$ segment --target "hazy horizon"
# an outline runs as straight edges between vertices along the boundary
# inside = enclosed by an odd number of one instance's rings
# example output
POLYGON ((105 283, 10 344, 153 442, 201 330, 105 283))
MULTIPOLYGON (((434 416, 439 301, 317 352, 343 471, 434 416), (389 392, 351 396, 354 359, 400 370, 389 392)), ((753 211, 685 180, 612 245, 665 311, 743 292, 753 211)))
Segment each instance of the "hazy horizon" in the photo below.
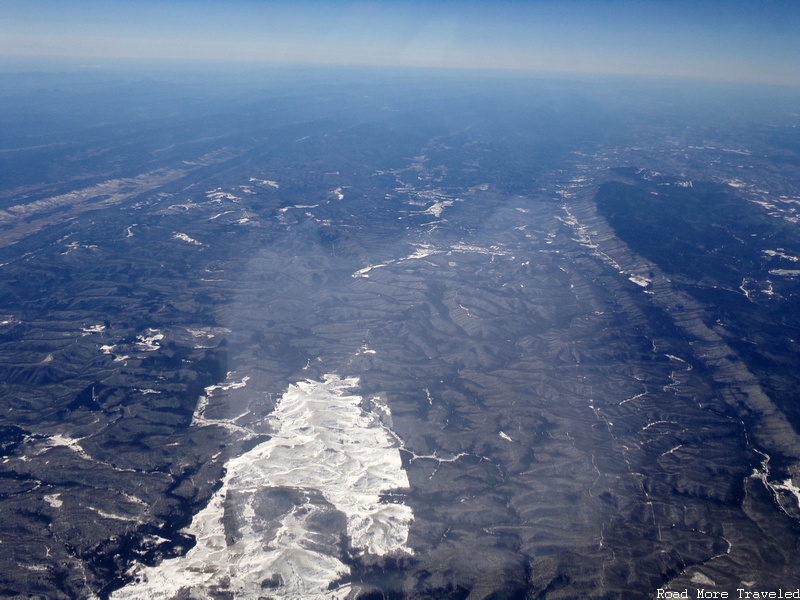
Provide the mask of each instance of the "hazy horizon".
POLYGON ((94 67, 123 60, 212 62, 251 65, 322 65, 466 69, 529 73, 552 73, 686 78, 741 83, 800 85, 800 40, 795 34, 800 24, 800 5, 784 1, 681 2, 618 0, 607 2, 500 2, 489 5, 476 2, 324 2, 189 1, 120 3, 89 0, 61 3, 52 0, 6 1, 0 9, 0 58, 4 61, 86 61, 94 67))

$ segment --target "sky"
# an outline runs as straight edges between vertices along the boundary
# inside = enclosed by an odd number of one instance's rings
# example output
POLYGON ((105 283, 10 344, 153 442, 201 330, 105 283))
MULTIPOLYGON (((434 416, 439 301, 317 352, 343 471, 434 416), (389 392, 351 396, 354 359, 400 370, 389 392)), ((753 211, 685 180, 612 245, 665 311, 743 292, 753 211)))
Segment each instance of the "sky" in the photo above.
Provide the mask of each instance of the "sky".
POLYGON ((706 80, 800 85, 800 0, 500 0, 479 2, 475 0, 335 1, 306 0, 284 1, 252 0, 1 0, 0 5, 0 59, 73 60, 99 64, 122 59, 281 64, 320 64, 504 70, 508 71, 697 78, 706 80))

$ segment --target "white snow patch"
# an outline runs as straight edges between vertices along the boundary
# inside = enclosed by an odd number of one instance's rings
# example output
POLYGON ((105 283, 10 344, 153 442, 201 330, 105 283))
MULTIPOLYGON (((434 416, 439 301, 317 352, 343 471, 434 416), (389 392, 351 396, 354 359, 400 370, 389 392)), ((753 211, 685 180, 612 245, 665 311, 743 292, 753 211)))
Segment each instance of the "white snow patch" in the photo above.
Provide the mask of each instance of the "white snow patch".
POLYGON ((452 253, 472 253, 483 254, 493 256, 504 256, 509 255, 509 252, 496 245, 493 245, 487 248, 480 246, 462 243, 458 243, 451 246, 448 252, 448 255, 452 253))
POLYGON ((434 254, 437 254, 438 252, 432 245, 428 244, 414 244, 415 250, 412 254, 406 257, 399 259, 398 262, 404 261, 411 260, 421 259, 434 254))
POLYGON ((229 592, 236 598, 254 599, 266 595, 260 583, 268 579, 278 584, 267 593, 272 598, 345 599, 352 591, 349 585, 335 587, 334 582, 349 574, 349 569, 332 546, 318 543, 319 527, 313 521, 330 507, 313 500, 315 491, 346 517, 346 532, 350 546, 358 552, 373 554, 412 553, 406 542, 413 515, 411 509, 403 504, 381 501, 382 494, 410 487, 402 465, 396 437, 375 413, 362 410, 362 397, 351 393, 359 380, 326 374, 323 381, 303 381, 290 386, 281 398, 271 419, 274 437, 227 463, 223 484, 205 509, 196 515, 187 531, 196 537, 198 543, 183 557, 167 560, 155 567, 136 566, 129 572, 135 582, 113 593, 114 598, 167 599, 181 592, 193 597, 210 597, 211 593, 229 592), (303 503, 287 510, 279 520, 261 520, 256 511, 259 496, 269 487, 305 491, 303 503), (227 511, 236 511, 235 520, 243 523, 235 540, 227 536, 223 519, 227 511))
POLYGON ((81 328, 82 334, 85 336, 94 333, 101 333, 106 329, 105 325, 97 324, 98 325, 93 325, 86 327, 81 328))
POLYGON ((691 582, 695 584, 707 586, 714 586, 716 585, 715 581, 711 579, 702 573, 696 572, 692 575, 691 582))
POLYGON ((792 495, 800 508, 800 488, 794 485, 791 479, 786 479, 781 483, 773 483, 772 485, 773 489, 782 490, 792 495))
POLYGON ((437 202, 432 205, 425 210, 419 214, 425 214, 432 215, 438 218, 441 216, 445 208, 452 206, 455 202, 452 200, 444 200, 446 201, 437 202))
POLYGON ((143 335, 137 336, 137 341, 136 345, 143 351, 150 352, 158 350, 161 346, 157 342, 165 338, 164 337, 163 333, 156 329, 147 329, 147 335, 143 335))
POLYGON ((413 244, 415 251, 411 254, 405 257, 385 263, 367 266, 359 270, 352 274, 352 277, 359 277, 368 278, 368 273, 375 269, 384 267, 406 261, 421 259, 431 255, 440 253, 442 251, 437 251, 431 244, 413 244))
POLYGON ((45 449, 56 447, 66 447, 87 460, 92 460, 79 443, 81 439, 72 438, 59 434, 57 434, 50 437, 46 442, 45 449))
POLYGON ((731 148, 721 148, 720 150, 723 152, 731 153, 741 155, 748 156, 752 155, 752 152, 748 150, 744 150, 731 148))
POLYGON ((93 250, 97 250, 98 246, 93 244, 81 244, 77 241, 73 241, 65 246, 67 249, 63 252, 59 254, 63 255, 67 255, 76 250, 82 248, 93 250))
POLYGON ((235 201, 241 199, 236 196, 228 192, 222 191, 221 188, 217 188, 206 192, 206 197, 213 202, 221 202, 224 200, 228 200, 235 201))
POLYGON ((795 256, 787 254, 782 251, 784 250, 780 248, 776 250, 764 250, 762 253, 772 258, 779 257, 788 260, 792 262, 800 262, 800 257, 795 256))
POLYGON ((192 238, 186 234, 178 232, 173 235, 173 239, 177 239, 194 245, 203 245, 202 243, 192 238))
POLYGON ((373 270, 379 268, 385 267, 389 263, 385 263, 381 264, 371 265, 358 270, 352 274, 352 277, 356 278, 360 277, 365 278, 369 277, 368 273, 373 270))
POLYGON ((107 512, 95 507, 87 506, 88 509, 94 512, 103 518, 112 520, 127 521, 139 521, 138 518, 122 515, 107 512))
MULTIPOLYGON (((292 209, 311 209, 315 208, 319 206, 319 204, 309 205, 303 205, 299 204, 297 205, 287 206, 278 209, 278 213, 283 216, 287 212, 292 209)), ((307 216, 314 216, 310 213, 306 213, 307 216)))
POLYGON ((51 507, 55 508, 59 508, 63 505, 63 501, 59 499, 60 493, 54 494, 48 494, 43 497, 44 501, 48 503, 51 507))
POLYGON ((278 189, 281 186, 277 182, 270 180, 266 180, 254 178, 251 177, 249 180, 250 182, 259 184, 259 185, 271 187, 278 189))
POLYGON ((215 384, 204 388, 205 394, 198 399, 198 403, 192 420, 192 424, 206 422, 204 414, 208 404, 208 400, 216 390, 228 391, 234 389, 240 389, 245 387, 250 378, 249 376, 243 376, 240 381, 229 381, 234 374, 233 372, 228 372, 226 376, 227 383, 215 384))

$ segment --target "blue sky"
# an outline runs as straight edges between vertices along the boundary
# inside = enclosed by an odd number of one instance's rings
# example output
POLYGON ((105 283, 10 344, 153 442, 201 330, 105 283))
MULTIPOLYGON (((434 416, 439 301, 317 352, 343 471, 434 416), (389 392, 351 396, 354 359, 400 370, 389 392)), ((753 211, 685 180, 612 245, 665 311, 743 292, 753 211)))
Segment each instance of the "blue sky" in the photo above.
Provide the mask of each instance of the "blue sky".
POLYGON ((0 58, 63 58, 100 63, 122 59, 137 59, 474 68, 548 72, 693 77, 717 80, 800 85, 800 0, 616 0, 444 1, 364 1, 168 0, 1 0, 0 5, 0 58))

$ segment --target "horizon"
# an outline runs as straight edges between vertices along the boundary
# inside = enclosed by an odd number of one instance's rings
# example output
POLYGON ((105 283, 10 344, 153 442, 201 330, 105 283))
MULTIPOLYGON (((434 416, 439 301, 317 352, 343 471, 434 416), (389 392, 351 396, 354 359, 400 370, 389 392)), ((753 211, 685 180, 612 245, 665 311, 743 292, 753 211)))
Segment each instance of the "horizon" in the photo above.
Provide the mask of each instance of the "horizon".
POLYGON ((259 67, 279 66, 398 68, 492 72, 511 75, 644 77, 654 79, 685 79, 727 83, 800 86, 800 41, 794 33, 800 28, 800 5, 787 2, 678 2, 619 0, 600 4, 579 0, 570 3, 508 1, 486 6, 476 2, 341 2, 334 5, 308 0, 294 3, 239 0, 230 3, 173 1, 125 3, 82 0, 64 5, 51 0, 7 1, 0 10, 0 60, 5 64, 72 64, 103 68, 115 64, 136 62, 156 66, 180 63, 202 66, 259 67))

